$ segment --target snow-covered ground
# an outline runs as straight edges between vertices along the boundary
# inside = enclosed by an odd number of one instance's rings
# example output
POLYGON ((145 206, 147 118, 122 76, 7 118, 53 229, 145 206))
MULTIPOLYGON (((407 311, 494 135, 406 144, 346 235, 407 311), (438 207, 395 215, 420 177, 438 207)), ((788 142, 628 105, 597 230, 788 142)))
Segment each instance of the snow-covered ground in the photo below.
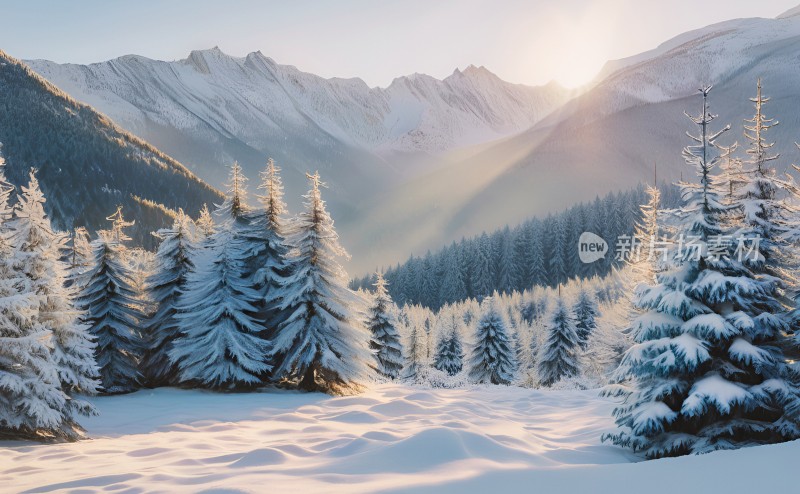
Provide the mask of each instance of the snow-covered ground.
POLYGON ((542 391, 494 386, 455 390, 428 390, 399 385, 380 385, 357 397, 332 398, 321 394, 298 394, 280 391, 249 394, 219 394, 169 389, 147 390, 129 395, 94 399, 102 415, 84 422, 92 439, 73 444, 41 445, 0 441, 0 492, 104 491, 137 492, 407 492, 639 492, 746 492, 796 489, 793 467, 800 452, 800 442, 683 458, 641 462, 625 451, 600 443, 600 433, 614 426, 610 414, 614 402, 597 397, 596 391, 542 391))

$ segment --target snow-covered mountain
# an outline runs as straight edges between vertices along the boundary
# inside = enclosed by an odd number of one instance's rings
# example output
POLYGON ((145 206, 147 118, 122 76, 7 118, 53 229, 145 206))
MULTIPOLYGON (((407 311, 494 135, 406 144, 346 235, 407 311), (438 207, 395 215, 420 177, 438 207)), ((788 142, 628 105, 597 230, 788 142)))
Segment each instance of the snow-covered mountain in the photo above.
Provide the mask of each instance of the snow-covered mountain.
MULTIPOLYGON (((384 154, 398 151, 435 153, 486 142, 518 133, 530 127, 568 99, 569 92, 555 84, 535 87, 507 83, 483 67, 470 66, 441 80, 422 74, 396 78, 388 88, 371 88, 361 79, 324 78, 303 72, 292 66, 278 64, 258 51, 241 58, 227 55, 216 48, 194 51, 184 60, 164 62, 133 55, 86 66, 36 60, 27 62, 34 70, 75 97, 92 105, 126 128, 147 138, 165 128, 213 145, 230 138, 263 153, 281 152, 279 141, 305 139, 308 148, 318 147, 317 141, 335 140, 344 145, 384 154)), ((161 142, 163 149, 181 158, 181 151, 161 142)), ((214 179, 209 171, 197 168, 198 175, 214 179)))

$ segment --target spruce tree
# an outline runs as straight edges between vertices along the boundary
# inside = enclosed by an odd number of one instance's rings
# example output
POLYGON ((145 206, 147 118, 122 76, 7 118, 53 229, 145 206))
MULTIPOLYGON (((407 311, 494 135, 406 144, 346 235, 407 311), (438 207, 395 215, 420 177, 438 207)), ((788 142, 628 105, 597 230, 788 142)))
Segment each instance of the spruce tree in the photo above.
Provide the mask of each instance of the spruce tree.
POLYGON ((69 422, 68 398, 62 390, 57 368, 46 343, 53 335, 35 321, 39 301, 30 286, 25 274, 16 269, 18 262, 16 250, 12 244, 8 222, 12 214, 9 204, 9 198, 14 189, 6 180, 3 172, 4 160, 0 154, 0 439, 75 439, 76 427, 69 422))
POLYGON ((230 228, 226 226, 214 234, 207 245, 195 258, 195 268, 186 276, 186 285, 178 300, 176 317, 180 336, 175 339, 168 353, 171 363, 177 366, 179 383, 217 390, 236 390, 254 387, 262 382, 262 376, 270 370, 270 366, 266 363, 269 352, 269 343, 259 336, 261 327, 255 315, 260 294, 249 285, 242 256, 230 228))
POLYGON ((87 230, 83 227, 76 227, 73 231, 69 245, 68 255, 69 269, 67 280, 67 285, 79 287, 83 286, 82 275, 91 267, 92 259, 91 239, 87 230))
POLYGON ((507 326, 497 305, 497 294, 485 299, 481 305, 481 316, 477 323, 475 333, 475 342, 469 361, 469 377, 475 382, 509 385, 513 380, 516 367, 516 361, 513 349, 508 335, 507 326))
POLYGON ((406 348, 404 365, 401 376, 404 379, 416 382, 424 378, 426 364, 424 331, 421 326, 410 321, 406 348))
POLYGON ((180 334, 174 341, 168 353, 171 363, 177 366, 179 383, 217 390, 235 390, 251 388, 261 383, 271 367, 268 363, 270 344, 260 336, 263 328, 257 316, 261 293, 254 288, 247 263, 249 245, 242 240, 242 231, 248 228, 245 179, 237 162, 232 167, 225 200, 214 213, 221 221, 219 229, 209 237, 194 258, 194 267, 186 276, 185 288, 178 299, 176 317, 180 334))
POLYGON ((515 230, 513 238, 513 268, 514 286, 516 290, 521 292, 530 288, 534 285, 531 273, 532 263, 530 256, 532 239, 531 234, 530 222, 527 222, 515 230))
POLYGON ((252 279, 254 288, 260 292, 261 296, 258 303, 259 313, 258 317, 265 329, 265 337, 272 336, 285 314, 280 314, 278 310, 280 288, 289 273, 287 259, 289 247, 286 241, 286 206, 283 200, 283 188, 280 176, 280 168, 269 158, 266 169, 261 173, 261 183, 259 187, 263 192, 258 198, 262 208, 248 215, 249 225, 240 234, 241 240, 245 245, 245 255, 247 260, 248 274, 252 279))
POLYGON ((370 347, 375 354, 377 370, 382 376, 392 379, 398 378, 403 366, 403 357, 402 346, 398 329, 398 322, 395 315, 396 309, 386 289, 386 282, 381 273, 377 273, 377 279, 375 283, 375 291, 372 304, 368 310, 367 326, 372 336, 370 343, 370 347))
POLYGON ((543 386, 551 386, 562 379, 575 376, 579 373, 578 358, 577 354, 580 345, 575 318, 562 299, 557 297, 547 328, 548 334, 540 352, 538 369, 540 382, 543 386))
POLYGON ((452 306, 446 306, 438 313, 437 324, 437 331, 438 339, 434 359, 434 367, 438 370, 444 372, 452 376, 457 374, 462 371, 464 354, 461 339, 461 328, 463 324, 461 317, 452 306))
POLYGON ((491 248, 491 242, 489 236, 484 232, 477 240, 477 245, 472 260, 470 274, 470 279, 472 286, 472 296, 480 301, 491 295, 494 282, 494 273, 492 269, 491 248))
POLYGON ((545 263, 545 246, 544 242, 545 234, 542 227, 542 223, 538 220, 533 220, 531 226, 531 242, 529 256, 531 261, 529 273, 530 273, 530 279, 527 286, 545 286, 549 284, 549 278, 545 263))
POLYGON ((61 260, 66 244, 66 235, 54 232, 44 210, 45 200, 33 171, 31 171, 28 187, 22 187, 10 226, 12 233, 12 242, 16 248, 16 260, 26 278, 27 289, 35 294, 37 303, 32 321, 51 335, 51 351, 62 388, 69 398, 67 418, 74 418, 78 415, 90 415, 96 413, 93 407, 86 401, 79 399, 76 395, 95 395, 99 389, 98 370, 93 353, 96 345, 88 333, 88 327, 79 321, 79 313, 75 308, 72 300, 74 293, 66 287, 68 272, 67 264, 61 260))
POLYGON ((121 393, 133 391, 137 388, 141 377, 138 372, 138 363, 143 347, 138 328, 142 317, 139 310, 135 282, 125 262, 126 249, 123 242, 129 240, 123 228, 131 223, 124 221, 120 208, 112 217, 112 230, 99 232, 96 240, 92 242, 92 266, 85 274, 85 285, 77 296, 76 304, 83 313, 82 319, 89 327, 89 332, 96 342, 95 358, 100 371, 101 384, 105 393, 121 393))
POLYGON ((552 248, 548 266, 550 283, 555 284, 564 283, 568 278, 567 266, 568 260, 567 250, 576 248, 571 245, 567 245, 568 238, 567 229, 567 224, 563 216, 558 216, 554 222, 554 229, 552 233, 552 248))
POLYGON ((204 242, 212 236, 216 229, 214 220, 208 208, 207 204, 204 204, 199 216, 195 223, 196 225, 196 236, 198 241, 204 242))
POLYGON ((742 257, 746 266, 755 273, 773 277, 780 293, 796 288, 787 272, 798 268, 798 259, 791 241, 798 237, 797 207, 789 203, 787 197, 787 181, 777 178, 775 169, 770 164, 780 156, 769 151, 775 144, 767 141, 766 133, 779 123, 765 116, 762 108, 770 99, 762 95, 762 86, 759 78, 756 97, 749 100, 755 105, 755 117, 746 121, 744 136, 751 142, 746 152, 751 156, 746 162, 747 167, 740 172, 738 186, 734 192, 734 211, 732 224, 735 230, 732 236, 736 240, 750 244, 737 246, 746 248, 757 245, 758 255, 744 256, 745 252, 737 253, 737 258, 742 257))
POLYGON ((684 152, 687 163, 696 169, 700 184, 681 184, 685 202, 681 210, 679 230, 689 236, 698 249, 674 247, 668 268, 657 275, 657 284, 640 291, 638 305, 646 312, 636 319, 634 326, 635 345, 627 351, 614 378, 618 384, 607 392, 624 396, 625 400, 614 412, 619 430, 603 438, 654 458, 783 441, 798 438, 798 391, 779 346, 786 326, 780 315, 783 309, 777 299, 778 285, 774 278, 757 274, 737 258, 732 247, 716 249, 717 238, 724 233, 723 221, 731 209, 725 203, 711 173, 719 161, 714 142, 723 131, 711 133, 708 126, 715 117, 709 113, 707 99, 711 87, 703 88, 702 114, 691 119, 701 130, 684 152))
POLYGON ((278 364, 275 373, 276 377, 297 380, 302 389, 341 393, 357 390, 368 374, 368 366, 371 358, 368 346, 368 335, 352 308, 357 302, 355 294, 347 288, 347 275, 336 259, 347 254, 339 243, 332 220, 321 197, 319 174, 308 175, 312 187, 306 196, 305 210, 294 221, 287 237, 292 249, 290 254, 291 272, 279 293, 280 309, 287 311, 287 317, 279 326, 273 342, 278 364))
POLYGON ((182 290, 186 290, 186 282, 189 274, 194 267, 195 248, 192 239, 192 220, 180 209, 171 228, 160 229, 155 234, 161 241, 156 254, 154 271, 147 277, 146 284, 150 299, 157 308, 147 322, 143 337, 145 348, 140 367, 147 384, 153 387, 176 384, 178 375, 177 368, 168 356, 173 346, 174 342, 180 335, 180 323, 178 317, 178 303, 182 290))
POLYGON ((736 201, 735 196, 741 183, 743 168, 743 164, 741 159, 734 155, 739 146, 738 142, 734 142, 732 145, 725 147, 720 146, 721 152, 721 157, 720 168, 722 172, 723 185, 724 189, 722 192, 725 204, 732 204, 736 201))
POLYGON ((575 319, 576 330, 579 346, 582 350, 586 349, 588 340, 591 334, 597 327, 596 319, 599 314, 597 303, 593 296, 585 289, 580 289, 577 299, 573 307, 573 312, 575 319))
POLYGON ((440 302, 444 304, 454 303, 464 299, 467 295, 466 287, 459 263, 457 247, 454 243, 450 248, 443 252, 444 258, 444 270, 439 295, 440 302))

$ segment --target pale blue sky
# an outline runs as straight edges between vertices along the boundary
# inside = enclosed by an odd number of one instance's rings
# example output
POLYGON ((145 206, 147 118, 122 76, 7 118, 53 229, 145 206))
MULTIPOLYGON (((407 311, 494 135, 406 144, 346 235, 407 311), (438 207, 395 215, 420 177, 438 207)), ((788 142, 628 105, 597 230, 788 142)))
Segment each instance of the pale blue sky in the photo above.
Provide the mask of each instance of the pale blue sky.
POLYGON ((422 0, 257 1, 253 0, 136 1, 86 0, 71 2, 60 0, 0 0, 0 48, 19 58, 42 58, 63 62, 90 63, 132 53, 163 60, 184 59, 190 50, 218 45, 224 52, 239 56, 258 50, 280 62, 324 76, 360 77, 371 85, 386 86, 394 77, 420 71, 440 78, 469 64, 484 65, 508 81, 537 85, 555 79, 572 87, 588 81, 607 60, 637 54, 687 30, 738 17, 773 17, 796 5, 800 0, 422 0))

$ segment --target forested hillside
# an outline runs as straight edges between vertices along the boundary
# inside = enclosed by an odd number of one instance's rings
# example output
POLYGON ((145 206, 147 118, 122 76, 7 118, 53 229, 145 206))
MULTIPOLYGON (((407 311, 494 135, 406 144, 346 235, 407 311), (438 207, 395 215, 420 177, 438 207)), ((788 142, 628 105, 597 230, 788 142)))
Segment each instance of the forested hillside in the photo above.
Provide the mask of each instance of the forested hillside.
POLYGON ((148 248, 154 246, 153 237, 148 233, 173 224, 168 209, 182 208, 195 217, 204 203, 221 202, 221 194, 199 179, 179 163, 138 138, 126 132, 90 107, 77 102, 15 59, 0 51, 0 138, 7 161, 6 174, 12 185, 25 184, 30 168, 38 168, 42 189, 49 198, 46 206, 56 228, 68 231, 82 225, 93 231, 109 226, 106 218, 121 204, 127 217, 137 221, 131 231, 132 236, 148 248))
MULTIPOLYGON (((645 189, 641 186, 625 192, 611 193, 590 203, 580 203, 560 213, 542 218, 535 217, 515 227, 506 227, 452 244, 434 253, 428 252, 423 256, 412 256, 404 263, 388 269, 385 274, 389 293, 398 304, 420 304, 434 309, 470 298, 481 300, 495 291, 503 293, 520 292, 535 286, 556 286, 570 279, 606 275, 616 263, 614 253, 617 238, 621 235, 633 235, 635 223, 640 219, 640 205, 647 202, 645 189), (609 253, 602 259, 593 263, 582 263, 578 256, 578 239, 585 230, 601 236, 609 244, 609 253)), ((680 200, 677 187, 663 182, 660 186, 663 208, 668 209, 677 206, 680 200)), ((374 274, 369 274, 351 283, 352 288, 370 289, 374 281, 374 274)))

